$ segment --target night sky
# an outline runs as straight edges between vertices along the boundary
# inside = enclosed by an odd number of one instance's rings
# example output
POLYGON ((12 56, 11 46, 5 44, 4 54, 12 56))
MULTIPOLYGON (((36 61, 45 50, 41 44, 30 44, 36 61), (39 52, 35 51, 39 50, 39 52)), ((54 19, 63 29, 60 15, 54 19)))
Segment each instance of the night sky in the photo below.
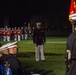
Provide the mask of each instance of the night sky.
POLYGON ((4 20, 4 16, 9 16, 9 26, 13 26, 11 25, 16 26, 23 26, 24 24, 24 22, 30 22, 30 21, 34 16, 38 15, 47 14, 45 15, 49 16, 50 20, 54 21, 56 18, 60 18, 60 20, 64 20, 65 21, 68 17, 69 8, 70 0, 19 0, 21 1, 17 0, 11 0, 7 1, 3 2, 5 1, 2 2, 1 0, 0 5, 0 25, 3 25, 4 20))

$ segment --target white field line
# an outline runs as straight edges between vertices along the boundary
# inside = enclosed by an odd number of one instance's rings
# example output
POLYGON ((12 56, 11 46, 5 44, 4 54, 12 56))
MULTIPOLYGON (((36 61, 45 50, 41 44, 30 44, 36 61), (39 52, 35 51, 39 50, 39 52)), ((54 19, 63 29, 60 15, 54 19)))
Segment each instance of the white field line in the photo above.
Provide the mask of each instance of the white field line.
POLYGON ((63 43, 63 44, 67 42, 45 42, 48 43, 63 43))
MULTIPOLYGON (((63 41, 59 42, 58 41, 54 42, 50 41, 46 41, 46 43, 59 43, 63 44, 61 43, 65 44, 66 42, 67 41, 63 41)), ((34 42, 26 42, 24 43, 29 43, 30 44, 34 42)))

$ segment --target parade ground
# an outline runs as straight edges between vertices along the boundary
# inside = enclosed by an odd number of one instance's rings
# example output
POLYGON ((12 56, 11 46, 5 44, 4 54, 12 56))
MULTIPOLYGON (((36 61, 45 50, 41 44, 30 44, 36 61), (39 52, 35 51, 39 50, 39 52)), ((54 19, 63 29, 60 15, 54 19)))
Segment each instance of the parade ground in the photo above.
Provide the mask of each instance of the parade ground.
MULTIPOLYGON (((66 46, 66 42, 67 38, 65 37, 50 37, 46 39, 46 43, 44 49, 45 57, 46 61, 45 62, 40 60, 41 61, 36 62, 38 61, 35 61, 35 47, 32 41, 32 39, 26 40, 22 40, 18 42, 19 50, 18 54, 18 58, 19 58, 21 62, 23 67, 26 71, 30 71, 35 73, 39 73, 41 75, 65 75, 65 70, 66 72, 65 65, 65 56, 66 46)), ((4 43, 6 42, 1 42, 4 43)))

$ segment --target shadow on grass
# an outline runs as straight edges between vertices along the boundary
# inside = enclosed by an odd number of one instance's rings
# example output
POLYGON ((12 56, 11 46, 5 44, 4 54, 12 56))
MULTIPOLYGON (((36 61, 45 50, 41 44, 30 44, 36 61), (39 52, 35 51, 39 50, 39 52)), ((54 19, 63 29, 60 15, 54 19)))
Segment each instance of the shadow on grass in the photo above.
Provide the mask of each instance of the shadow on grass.
POLYGON ((35 68, 30 71, 34 74, 47 75, 55 75, 53 71, 52 70, 48 70, 36 68, 35 68))
MULTIPOLYGON (((45 69, 38 68, 36 65, 34 68, 34 66, 30 64, 24 67, 24 63, 25 65, 24 61, 23 64, 24 62, 23 67, 26 69, 24 70, 30 72, 28 71, 32 72, 31 71, 34 73, 39 73, 41 75, 55 75, 54 71, 50 69, 49 70, 45 69), (32 67, 32 68, 31 69, 31 67, 32 67)), ((30 52, 24 53, 26 52, 20 52, 19 54, 18 52, 18 57, 23 58, 27 57, 26 58, 34 57, 35 56, 35 52, 30 52)), ((45 53, 45 56, 62 56, 64 54, 57 54, 49 53, 45 53)), ((55 60, 55 62, 56 62, 56 61, 55 60)), ((26 64, 27 64, 27 63, 26 62, 26 64)), ((43 64, 43 66, 44 66, 44 65, 43 64)))
MULTIPOLYGON (((35 56, 35 52, 30 52, 24 53, 26 52, 21 52, 16 55, 21 58, 24 57, 28 58, 33 57, 35 56)), ((59 54, 49 53, 45 53, 45 56, 63 56, 65 54, 59 54)))
POLYGON ((52 75, 55 75, 53 71, 52 70, 48 70, 42 69, 41 70, 37 68, 34 68, 33 71, 35 73, 39 73, 41 75, 50 75, 48 74, 52 75))
POLYGON ((35 53, 34 52, 30 52, 24 53, 26 52, 21 52, 16 55, 21 58, 24 57, 28 58, 33 57, 34 57, 35 53))

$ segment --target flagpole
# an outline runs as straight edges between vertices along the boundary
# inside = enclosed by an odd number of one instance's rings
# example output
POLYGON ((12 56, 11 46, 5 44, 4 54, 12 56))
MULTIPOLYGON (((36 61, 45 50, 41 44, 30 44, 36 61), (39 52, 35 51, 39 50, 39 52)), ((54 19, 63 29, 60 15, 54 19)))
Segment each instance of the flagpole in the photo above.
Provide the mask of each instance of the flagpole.
POLYGON ((71 22, 72 26, 72 32, 74 32, 74 21, 71 22))

